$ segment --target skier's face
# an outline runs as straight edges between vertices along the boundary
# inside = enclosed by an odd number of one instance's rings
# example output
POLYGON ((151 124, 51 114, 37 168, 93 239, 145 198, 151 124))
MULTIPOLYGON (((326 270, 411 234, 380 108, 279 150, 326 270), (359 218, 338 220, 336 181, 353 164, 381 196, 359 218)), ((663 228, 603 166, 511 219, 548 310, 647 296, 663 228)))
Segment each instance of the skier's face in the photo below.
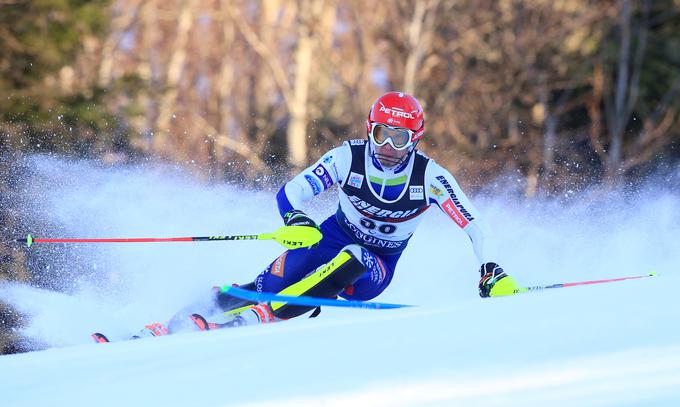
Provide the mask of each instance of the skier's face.
POLYGON ((387 168, 393 167, 403 159, 408 153, 408 149, 402 150, 397 150, 392 147, 389 142, 381 146, 376 146, 376 155, 381 165, 387 168))

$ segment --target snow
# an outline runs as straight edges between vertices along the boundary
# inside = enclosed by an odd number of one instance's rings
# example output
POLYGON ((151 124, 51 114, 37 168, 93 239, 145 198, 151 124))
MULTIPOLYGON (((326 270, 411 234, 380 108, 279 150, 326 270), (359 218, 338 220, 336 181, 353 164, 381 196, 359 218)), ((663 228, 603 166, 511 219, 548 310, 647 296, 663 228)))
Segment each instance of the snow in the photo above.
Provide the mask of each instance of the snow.
MULTIPOLYGON (((413 308, 390 310, 325 309, 317 319, 298 318, 283 323, 209 332, 190 332, 164 337, 100 344, 91 343, 89 333, 100 330, 115 339, 125 338, 149 322, 165 320, 178 309, 207 295, 211 286, 250 280, 283 250, 275 242, 218 242, 78 245, 76 262, 64 266, 56 257, 54 270, 65 267, 76 272, 67 294, 8 282, 0 286, 0 298, 32 317, 21 334, 48 349, 0 357, 0 406, 64 405, 265 406, 680 406, 680 311, 676 288, 680 282, 680 243, 680 197, 675 190, 651 186, 638 195, 586 193, 580 201, 567 204, 514 202, 509 193, 488 197, 471 197, 493 226, 501 243, 502 264, 523 286, 644 275, 656 270, 659 276, 630 281, 550 290, 504 298, 480 299, 476 291, 476 261, 467 237, 435 209, 430 211, 401 260, 393 284, 376 301, 415 304, 413 308)), ((158 237, 253 233, 275 230, 280 224, 272 192, 255 192, 224 185, 205 186, 168 167, 108 168, 85 162, 71 162, 45 157, 32 157, 32 166, 49 182, 29 188, 25 193, 36 198, 33 213, 59 226, 63 237, 158 237)), ((335 210, 333 193, 311 204, 308 211, 319 220, 335 210)), ((35 245, 28 254, 47 249, 45 245, 35 245)))

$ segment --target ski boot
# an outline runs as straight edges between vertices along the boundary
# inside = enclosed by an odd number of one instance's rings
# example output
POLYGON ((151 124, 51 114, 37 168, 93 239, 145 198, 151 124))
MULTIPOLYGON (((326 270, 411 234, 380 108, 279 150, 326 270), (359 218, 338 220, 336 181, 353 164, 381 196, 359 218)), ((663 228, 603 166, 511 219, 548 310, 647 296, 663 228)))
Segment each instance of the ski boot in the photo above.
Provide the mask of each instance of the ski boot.
POLYGON ((212 330, 226 328, 230 328, 242 326, 269 323, 279 321, 273 314, 268 304, 264 304, 251 305, 244 309, 231 313, 227 312, 216 317, 224 322, 213 321, 209 321, 201 315, 195 313, 190 315, 190 318, 200 330, 212 330))
POLYGON ((202 331, 213 330, 224 328, 228 328, 240 326, 247 324, 244 318, 239 315, 236 316, 230 321, 222 323, 216 322, 211 322, 207 321, 204 317, 199 314, 193 314, 189 317, 194 323, 198 329, 202 331))

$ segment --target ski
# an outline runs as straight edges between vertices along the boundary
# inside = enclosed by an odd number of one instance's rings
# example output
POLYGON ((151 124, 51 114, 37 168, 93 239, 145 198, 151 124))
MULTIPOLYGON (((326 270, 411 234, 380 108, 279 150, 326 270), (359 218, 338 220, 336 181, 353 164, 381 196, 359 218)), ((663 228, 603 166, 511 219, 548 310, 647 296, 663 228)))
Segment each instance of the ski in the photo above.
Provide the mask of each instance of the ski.
MULTIPOLYGON (((169 330, 164 324, 160 323, 153 323, 146 326, 140 331, 126 340, 132 340, 141 339, 147 337, 153 337, 162 336, 170 334, 169 330)), ((108 343, 112 342, 107 336, 98 332, 96 332, 90 335, 93 340, 97 343, 108 343)))
MULTIPOLYGON (((225 286, 220 289, 232 296, 257 303, 272 302, 287 303, 297 305, 316 307, 324 306, 369 309, 390 309, 412 307, 412 305, 375 302, 367 302, 352 300, 342 300, 304 296, 289 296, 270 293, 259 293, 232 286, 225 286)), ((200 314, 193 313, 188 316, 198 330, 203 331, 234 327, 241 325, 239 314, 253 306, 249 305, 223 312, 224 316, 237 317, 227 322, 223 323, 209 321, 200 314)), ((133 335, 129 340, 160 336, 171 334, 166 327, 161 324, 157 323, 146 326, 142 331, 146 334, 140 335, 133 335)), ((111 342, 108 337, 101 333, 91 333, 91 338, 97 343, 107 343, 111 342)))
POLYGON ((340 307, 368 309, 391 309, 409 307, 413 305, 375 302, 368 302, 352 300, 342 300, 304 296, 289 296, 270 293, 262 293, 243 289, 238 287, 230 286, 223 286, 222 291, 239 298, 256 302, 279 302, 297 305, 317 307, 321 306, 340 307))
MULTIPOLYGON (((213 330, 230 327, 238 326, 240 324, 231 322, 221 323, 208 321, 205 317, 196 313, 192 313, 188 317, 198 331, 204 331, 213 330)), ((133 335, 126 340, 132 340, 169 335, 173 334, 166 326, 160 323, 156 323, 145 326, 138 334, 133 335)), ((96 331, 95 333, 91 334, 91 338, 97 343, 108 343, 112 342, 107 336, 96 331)), ((238 318, 238 313, 230 315, 236 315, 238 318)))
POLYGON ((211 330, 215 330, 224 328, 233 327, 233 324, 229 322, 221 323, 217 322, 209 321, 203 316, 199 314, 194 313, 189 316, 199 330, 204 331, 211 330))

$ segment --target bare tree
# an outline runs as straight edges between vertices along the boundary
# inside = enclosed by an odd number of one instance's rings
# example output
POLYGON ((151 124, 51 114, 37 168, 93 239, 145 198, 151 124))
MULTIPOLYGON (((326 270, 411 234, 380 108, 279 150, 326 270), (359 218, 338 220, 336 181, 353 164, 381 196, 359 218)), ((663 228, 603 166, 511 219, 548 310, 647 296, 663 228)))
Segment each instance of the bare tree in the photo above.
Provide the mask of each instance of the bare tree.
POLYGON ((162 153, 169 153, 173 151, 170 147, 168 137, 170 126, 170 122, 177 108, 176 103, 180 88, 180 83, 187 58, 189 33, 193 27, 195 8, 198 0, 182 0, 180 4, 179 14, 177 20, 177 30, 174 45, 166 71, 165 86, 165 91, 161 97, 158 114, 155 125, 156 133, 153 142, 154 151, 162 153))
MULTIPOLYGON (((604 121, 606 133, 600 123, 601 115, 597 110, 597 106, 591 107, 594 130, 591 135, 595 149, 605 166, 607 176, 614 181, 620 181, 627 172, 661 152, 672 140, 666 134, 678 120, 678 106, 672 102, 677 96, 680 89, 680 73, 675 72, 668 81, 670 85, 653 109, 646 115, 640 114, 641 78, 649 63, 646 57, 649 43, 650 29, 650 13, 655 2, 647 0, 634 1, 628 0, 618 0, 616 24, 613 25, 612 36, 617 39, 617 50, 616 61, 611 71, 607 69, 609 58, 604 54, 596 72, 597 84, 595 102, 602 100, 605 108, 604 121)), ((670 11, 665 18, 672 16, 670 11)), ((676 16, 680 11, 675 10, 676 16)))
MULTIPOLYGON (((543 0, 404 0, 369 3, 359 0, 259 0, 120 0, 114 3, 111 35, 99 47, 102 56, 94 72, 101 86, 112 86, 124 75, 136 76, 143 85, 129 102, 118 100, 119 107, 137 107, 129 122, 140 132, 132 147, 180 162, 195 162, 217 178, 244 175, 249 179, 270 172, 278 162, 301 168, 320 152, 349 137, 364 137, 368 105, 385 90, 404 90, 421 99, 426 110, 427 136, 419 146, 453 170, 477 175, 473 179, 481 183, 508 170, 524 178, 524 193, 530 197, 582 176, 589 160, 596 154, 611 174, 624 172, 646 161, 668 144, 678 126, 676 98, 680 81, 670 77, 667 90, 655 105, 644 105, 647 113, 640 115, 647 46, 652 46, 648 10, 658 6, 650 0, 579 0, 550 2, 543 0), (616 57, 601 52, 616 41, 616 57)), ((80 78, 64 70, 63 81, 80 78)))
POLYGON ((632 6, 630 0, 620 0, 618 25, 620 41, 616 77, 616 83, 610 97, 605 97, 607 127, 610 137, 609 150, 606 155, 605 160, 608 174, 612 176, 620 171, 623 158, 623 134, 630 120, 639 92, 639 82, 646 45, 647 33, 645 26, 641 26, 634 44, 632 37, 632 6))

